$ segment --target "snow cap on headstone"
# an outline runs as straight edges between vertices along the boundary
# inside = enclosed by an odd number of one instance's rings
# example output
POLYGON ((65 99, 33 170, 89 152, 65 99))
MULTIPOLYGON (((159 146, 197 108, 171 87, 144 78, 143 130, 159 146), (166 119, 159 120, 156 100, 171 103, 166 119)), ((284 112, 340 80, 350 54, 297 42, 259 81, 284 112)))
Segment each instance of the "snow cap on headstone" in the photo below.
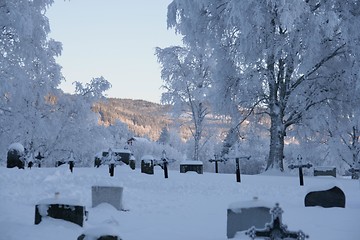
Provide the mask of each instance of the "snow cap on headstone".
POLYGON ((25 151, 24 146, 20 143, 12 143, 8 148, 9 152, 11 150, 15 150, 20 153, 23 153, 25 151))

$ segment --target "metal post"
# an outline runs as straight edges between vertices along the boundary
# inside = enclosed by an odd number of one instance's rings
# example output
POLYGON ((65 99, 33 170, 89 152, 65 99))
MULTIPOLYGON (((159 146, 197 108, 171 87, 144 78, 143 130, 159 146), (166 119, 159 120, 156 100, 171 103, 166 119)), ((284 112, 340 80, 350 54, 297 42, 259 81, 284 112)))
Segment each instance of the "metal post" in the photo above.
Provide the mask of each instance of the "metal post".
POLYGON ((110 176, 113 177, 114 175, 114 169, 115 165, 114 167, 115 164, 111 163, 109 169, 110 176))
POLYGON ((168 178, 168 174, 167 163, 168 162, 164 161, 164 177, 167 178, 168 178))
POLYGON ((237 182, 241 182, 240 173, 240 169, 239 158, 236 158, 236 176, 237 182))
POLYGON ((215 172, 218 173, 218 162, 215 158, 215 172))

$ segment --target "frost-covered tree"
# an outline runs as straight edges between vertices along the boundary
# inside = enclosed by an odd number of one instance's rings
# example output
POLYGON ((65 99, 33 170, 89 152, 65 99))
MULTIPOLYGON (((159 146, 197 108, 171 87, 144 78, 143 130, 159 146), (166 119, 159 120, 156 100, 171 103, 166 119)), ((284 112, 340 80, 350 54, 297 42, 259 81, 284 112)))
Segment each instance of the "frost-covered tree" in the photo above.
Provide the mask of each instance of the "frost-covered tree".
POLYGON ((265 0, 253 1, 217 0, 213 1, 207 0, 193 1, 185 0, 175 0, 168 6, 168 26, 175 28, 177 32, 183 35, 185 44, 195 46, 201 42, 206 42, 213 51, 212 57, 216 59, 216 65, 213 66, 215 83, 218 101, 226 97, 233 101, 243 104, 248 108, 257 104, 270 118, 270 145, 266 169, 273 168, 283 170, 284 144, 287 130, 295 124, 300 124, 311 109, 318 108, 317 114, 321 112, 320 106, 331 104, 332 100, 341 100, 343 82, 347 81, 351 66, 350 61, 357 53, 354 49, 354 43, 359 41, 358 32, 350 21, 358 22, 359 4, 355 1, 342 1, 338 0, 322 1, 299 0, 287 1, 265 0), (233 94, 223 94, 231 91, 233 94))
POLYGON ((40 129, 50 121, 50 115, 54 110, 54 106, 51 100, 51 96, 56 96, 59 92, 57 88, 62 78, 60 71, 61 67, 55 62, 55 57, 61 53, 61 45, 60 43, 48 38, 49 29, 49 22, 45 14, 46 10, 53 2, 52 0, 34 1, 15 1, 1 0, 0 5, 0 80, 1 83, 0 94, 1 133, 2 139, 8 139, 1 144, 9 144, 9 141, 20 141, 24 144, 26 148, 33 148, 34 142, 37 134, 44 138, 47 128, 40 129))
POLYGON ((193 159, 198 161, 206 116, 210 113, 207 98, 209 89, 211 85, 210 71, 206 61, 208 59, 206 51, 192 51, 189 48, 176 46, 163 49, 157 48, 156 53, 158 60, 162 67, 161 76, 164 82, 163 88, 167 91, 162 96, 162 102, 165 103, 172 104, 176 113, 178 114, 185 113, 190 115, 192 128, 190 128, 194 141, 194 146, 193 159))
POLYGON ((159 138, 157 141, 158 142, 164 144, 169 143, 169 141, 170 135, 169 130, 167 126, 166 126, 162 128, 159 138))

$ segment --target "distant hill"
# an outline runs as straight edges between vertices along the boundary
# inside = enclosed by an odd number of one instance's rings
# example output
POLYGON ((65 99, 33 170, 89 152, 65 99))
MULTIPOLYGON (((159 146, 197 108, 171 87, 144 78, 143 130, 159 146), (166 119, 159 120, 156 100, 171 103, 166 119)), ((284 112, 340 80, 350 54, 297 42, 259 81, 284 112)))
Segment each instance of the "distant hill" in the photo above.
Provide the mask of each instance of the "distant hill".
POLYGON ((100 114, 99 124, 109 125, 114 123, 118 120, 126 124, 130 130, 134 132, 138 136, 148 136, 152 140, 156 140, 159 138, 161 129, 174 123, 171 117, 171 106, 167 105, 163 105, 142 100, 108 98, 107 100, 96 104, 92 109, 100 114))

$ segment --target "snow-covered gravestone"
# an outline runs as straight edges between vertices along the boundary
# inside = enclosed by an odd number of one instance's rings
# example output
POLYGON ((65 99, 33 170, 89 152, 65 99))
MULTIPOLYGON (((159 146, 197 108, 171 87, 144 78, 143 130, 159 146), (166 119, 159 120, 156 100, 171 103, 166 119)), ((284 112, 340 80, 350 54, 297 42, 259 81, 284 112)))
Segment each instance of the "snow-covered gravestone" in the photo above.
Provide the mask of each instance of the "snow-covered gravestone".
POLYGON ((314 167, 314 176, 331 176, 336 178, 336 167, 330 166, 316 166, 318 167, 314 167))
POLYGON ((58 197, 58 193, 56 193, 54 198, 42 200, 35 207, 35 224, 39 224, 43 219, 49 217, 57 219, 60 219, 74 223, 82 227, 84 222, 86 219, 86 211, 85 206, 80 205, 77 200, 69 199, 63 199, 58 197))
POLYGON ((118 211, 123 210, 122 203, 123 187, 119 186, 92 186, 92 207, 95 207, 102 203, 107 203, 111 205, 117 209, 118 211))
POLYGON ((180 173, 185 173, 189 171, 197 172, 199 174, 203 174, 203 162, 200 161, 188 160, 180 163, 180 173))
POLYGON ((317 187, 316 190, 313 186, 313 190, 308 192, 306 196, 304 201, 305 203, 305 207, 320 206, 325 208, 338 207, 345 208, 345 203, 346 201, 344 192, 338 187, 333 185, 326 187, 317 187))
POLYGON ((278 202, 275 207, 271 209, 270 214, 271 212, 271 222, 267 223, 264 228, 258 229, 254 226, 249 229, 246 233, 251 239, 261 238, 262 239, 275 240, 286 239, 290 240, 293 239, 300 240, 304 240, 305 238, 309 238, 309 236, 305 234, 301 230, 296 232, 294 231, 290 231, 288 230, 286 225, 282 223, 282 216, 283 210, 280 208, 278 202))
POLYGON ((7 168, 12 168, 17 167, 21 169, 24 169, 24 156, 25 150, 22 144, 18 143, 13 143, 8 147, 7 158, 7 168))
POLYGON ((149 155, 144 155, 141 159, 141 173, 143 173, 150 174, 150 175, 154 174, 154 166, 155 158, 153 156, 149 155))
POLYGON ((109 226, 100 226, 96 227, 93 227, 85 230, 77 239, 78 240, 85 240, 89 239, 94 240, 121 240, 121 238, 115 229, 109 226))
POLYGON ((253 226, 257 228, 264 228, 265 224, 271 221, 270 208, 271 210, 271 204, 263 201, 259 201, 255 196, 254 199, 249 201, 243 201, 232 203, 229 207, 227 211, 227 238, 234 238, 237 232, 245 231, 249 229, 253 226))

